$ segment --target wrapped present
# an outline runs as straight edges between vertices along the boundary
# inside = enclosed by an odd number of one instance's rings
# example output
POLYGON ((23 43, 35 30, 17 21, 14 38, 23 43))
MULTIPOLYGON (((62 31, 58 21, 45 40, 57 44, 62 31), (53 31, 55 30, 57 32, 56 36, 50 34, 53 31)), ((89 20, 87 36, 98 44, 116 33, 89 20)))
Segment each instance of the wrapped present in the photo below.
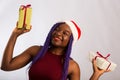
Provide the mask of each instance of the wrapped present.
POLYGON ((93 59, 96 59, 96 64, 98 68, 106 70, 110 70, 113 71, 116 67, 117 65, 111 61, 107 59, 109 58, 108 57, 111 55, 109 54, 105 57, 101 54, 98 52, 95 53, 95 52, 90 51, 89 54, 89 58, 91 62, 93 59))
POLYGON ((23 26, 25 26, 26 27, 26 29, 30 29, 31 17, 32 16, 32 8, 31 8, 31 5, 27 5, 25 6, 25 5, 21 5, 19 9, 19 18, 18 18, 18 26, 17 26, 18 28, 23 28, 23 26), (26 25, 26 26, 25 26, 26 25))

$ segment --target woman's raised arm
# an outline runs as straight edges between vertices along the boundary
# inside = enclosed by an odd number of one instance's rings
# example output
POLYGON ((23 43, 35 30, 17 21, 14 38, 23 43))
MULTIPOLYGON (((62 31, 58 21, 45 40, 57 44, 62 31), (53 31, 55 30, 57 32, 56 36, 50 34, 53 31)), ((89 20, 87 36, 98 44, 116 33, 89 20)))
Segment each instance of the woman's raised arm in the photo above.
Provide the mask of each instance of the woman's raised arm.
POLYGON ((20 68, 24 66, 28 63, 30 62, 32 55, 31 54, 32 52, 30 51, 34 48, 32 47, 29 48, 19 55, 13 58, 13 53, 15 44, 18 36, 20 36, 22 34, 30 31, 30 29, 28 30, 24 28, 19 29, 16 27, 13 31, 9 39, 5 49, 4 51, 1 67, 1 69, 7 71, 15 70, 20 68))

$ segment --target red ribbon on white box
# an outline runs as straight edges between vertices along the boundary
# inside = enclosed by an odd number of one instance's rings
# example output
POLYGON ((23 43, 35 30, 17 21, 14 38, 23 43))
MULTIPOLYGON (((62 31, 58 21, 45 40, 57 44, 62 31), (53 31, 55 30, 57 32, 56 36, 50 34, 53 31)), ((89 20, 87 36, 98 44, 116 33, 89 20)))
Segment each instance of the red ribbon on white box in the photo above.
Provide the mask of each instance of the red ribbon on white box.
POLYGON ((95 57, 95 61, 97 57, 100 57, 104 59, 110 63, 106 69, 107 71, 109 67, 110 67, 111 63, 112 62, 108 61, 108 57, 111 55, 109 54, 108 53, 106 57, 104 57, 101 53, 97 52, 96 52, 98 56, 95 57))

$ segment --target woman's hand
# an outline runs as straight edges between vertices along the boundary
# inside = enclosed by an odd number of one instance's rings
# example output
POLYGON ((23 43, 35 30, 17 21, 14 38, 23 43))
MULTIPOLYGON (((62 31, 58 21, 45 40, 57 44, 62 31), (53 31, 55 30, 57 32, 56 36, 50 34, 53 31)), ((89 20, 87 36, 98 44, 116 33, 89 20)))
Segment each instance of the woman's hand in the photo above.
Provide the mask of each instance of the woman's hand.
POLYGON ((26 29, 26 26, 28 25, 24 25, 23 28, 17 28, 18 24, 18 21, 14 30, 13 29, 13 34, 16 34, 18 36, 22 34, 30 31, 31 30, 32 26, 30 26, 30 29, 26 29))
POLYGON ((93 66, 93 74, 90 79, 91 80, 98 80, 101 75, 106 72, 110 72, 110 70, 107 70, 99 69, 96 64, 96 60, 94 58, 92 62, 93 66))

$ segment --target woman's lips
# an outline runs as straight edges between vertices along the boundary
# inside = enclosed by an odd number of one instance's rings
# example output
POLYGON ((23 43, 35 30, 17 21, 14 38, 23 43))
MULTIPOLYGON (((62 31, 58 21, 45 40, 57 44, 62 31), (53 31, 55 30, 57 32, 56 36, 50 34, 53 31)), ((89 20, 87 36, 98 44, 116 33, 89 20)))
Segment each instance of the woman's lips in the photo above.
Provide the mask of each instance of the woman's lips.
POLYGON ((58 37, 57 37, 52 38, 56 41, 60 41, 62 40, 58 37))

